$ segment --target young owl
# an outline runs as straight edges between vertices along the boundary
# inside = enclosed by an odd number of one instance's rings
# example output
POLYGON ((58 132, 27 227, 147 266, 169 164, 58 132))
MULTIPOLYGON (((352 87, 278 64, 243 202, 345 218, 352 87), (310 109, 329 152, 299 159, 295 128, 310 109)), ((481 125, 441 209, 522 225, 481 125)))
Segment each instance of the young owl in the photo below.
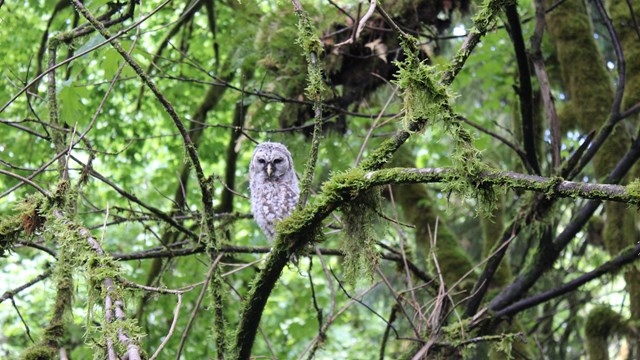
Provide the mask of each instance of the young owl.
POLYGON ((287 148, 281 143, 265 142, 256 146, 250 164, 250 178, 251 210, 255 220, 269 240, 272 241, 275 235, 275 225, 281 220, 289 216, 294 209, 299 197, 299 189, 291 155, 287 148))

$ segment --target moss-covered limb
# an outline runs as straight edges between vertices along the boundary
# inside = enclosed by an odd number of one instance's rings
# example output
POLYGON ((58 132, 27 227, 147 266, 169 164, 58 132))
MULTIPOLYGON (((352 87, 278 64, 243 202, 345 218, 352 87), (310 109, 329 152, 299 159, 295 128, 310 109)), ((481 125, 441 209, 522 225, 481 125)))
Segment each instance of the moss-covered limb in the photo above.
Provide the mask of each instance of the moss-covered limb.
MULTIPOLYGON (((73 252, 66 241, 61 241, 56 264, 52 272, 55 283, 55 298, 49 323, 45 329, 42 339, 24 352, 23 358, 33 357, 37 353, 50 351, 56 353, 63 345, 72 304, 74 291, 73 286, 73 252)), ((63 181, 52 201, 46 201, 41 197, 32 197, 28 199, 20 206, 24 211, 18 216, 24 220, 22 226, 27 234, 42 226, 45 222, 50 204, 54 202, 58 205, 63 206, 68 202, 65 196, 73 197, 66 194, 67 183, 63 181)), ((50 223, 44 226, 44 234, 52 235, 49 227, 50 223)))
POLYGON ((260 274, 252 285, 249 293, 247 297, 248 301, 245 301, 236 335, 234 346, 235 353, 231 353, 232 358, 242 360, 251 358, 251 351, 260 321, 262 313, 272 290, 289 258, 289 256, 284 248, 284 243, 280 242, 274 247, 274 251, 268 258, 260 274))
MULTIPOLYGON (((278 234, 273 251, 256 281, 253 285, 241 316, 241 320, 235 342, 236 356, 242 359, 249 357, 262 312, 271 291, 290 255, 315 239, 315 234, 322 220, 340 205, 354 199, 363 191, 379 185, 436 182, 454 180, 458 177, 467 175, 458 175, 450 169, 415 169, 397 168, 368 172, 358 169, 336 175, 324 185, 322 194, 313 205, 297 211, 278 225, 278 234)), ((481 182, 477 186, 489 186, 502 185, 510 188, 525 189, 544 193, 550 197, 560 196, 605 199, 613 199, 634 204, 640 203, 640 193, 635 192, 633 187, 619 187, 597 184, 587 184, 562 181, 558 178, 549 178, 506 172, 488 172, 479 174, 481 182)), ((519 221, 514 224, 515 233, 519 232, 519 221)))
MULTIPOLYGON (((340 205, 356 198, 361 192, 376 186, 397 183, 413 183, 449 181, 456 177, 455 173, 446 169, 388 169, 370 172, 365 172, 359 169, 354 169, 346 173, 336 175, 324 185, 322 194, 313 205, 297 211, 278 225, 278 234, 273 251, 253 286, 243 309, 234 347, 238 352, 235 356, 242 359, 249 357, 263 309, 271 291, 290 255, 315 239, 315 235, 322 220, 340 205)), ((626 194, 625 201, 640 203, 640 194, 625 192, 623 188, 600 188, 604 185, 594 185, 596 188, 589 188, 590 184, 583 184, 561 181, 557 178, 549 178, 504 172, 484 173, 484 186, 502 185, 514 188, 521 188, 543 192, 549 196, 588 196, 601 198, 610 193, 607 198, 620 198, 622 192, 626 194)))
MULTIPOLYGON (((65 140, 65 135, 63 131, 58 129, 63 128, 59 117, 57 98, 55 70, 57 49, 60 43, 58 39, 54 36, 49 39, 48 44, 48 52, 49 56, 48 63, 49 68, 54 68, 48 73, 47 96, 47 100, 49 112, 49 123, 54 126, 52 130, 51 138, 57 153, 65 152, 64 151, 66 147, 65 140)), ((67 162, 67 158, 63 156, 58 159, 58 171, 62 179, 68 179, 67 162)))
POLYGON ((63 247, 60 249, 58 261, 54 272, 54 276, 56 281, 56 292, 52 314, 49 324, 45 330, 42 342, 51 348, 57 350, 62 346, 64 337, 66 333, 66 324, 70 315, 74 291, 73 288, 73 275, 74 269, 71 265, 71 252, 63 247))
POLYGON ((299 210, 305 205, 309 193, 315 170, 321 136, 322 122, 322 94, 324 90, 324 85, 322 77, 322 67, 318 57, 322 51, 322 44, 309 20, 308 15, 302 8, 299 1, 293 0, 296 15, 298 18, 298 36, 297 43, 302 47, 307 63, 307 86, 305 90, 307 97, 313 101, 314 117, 314 125, 311 146, 304 172, 300 184, 300 195, 297 207, 299 210))
POLYGON ((611 274, 615 273, 627 265, 632 263, 640 259, 640 243, 634 246, 622 251, 618 256, 599 266, 597 268, 553 289, 518 301, 508 306, 502 308, 495 312, 494 316, 497 318, 504 317, 510 317, 520 312, 550 300, 557 298, 573 291, 585 284, 591 281, 599 278, 607 274, 611 274))
POLYGON ((538 162, 534 132, 533 105, 533 91, 529 66, 529 60, 527 54, 516 4, 514 3, 506 6, 505 11, 510 30, 509 34, 513 43, 518 69, 519 80, 518 91, 522 129, 524 147, 526 155, 527 161, 536 174, 540 175, 540 166, 538 162))
MULTIPOLYGON (((640 205, 640 183, 636 182, 626 186, 607 184, 596 184, 566 181, 556 177, 545 177, 505 171, 485 171, 479 174, 477 187, 502 186, 506 188, 532 191, 545 194, 547 198, 565 197, 615 201, 633 205, 640 205)), ((424 168, 420 169, 400 168, 392 168, 366 173, 360 186, 364 188, 375 186, 390 184, 446 182, 454 181, 466 175, 457 173, 455 169, 445 168, 424 168)))
POLYGON ((324 185, 322 193, 313 204, 308 206, 303 209, 294 211, 290 216, 279 223, 277 227, 278 236, 275 241, 273 249, 258 277, 252 285, 243 308, 233 348, 235 352, 232 357, 239 359, 249 359, 263 310, 272 290, 291 254, 296 252, 316 239, 322 220, 331 214, 338 206, 356 198, 362 190, 367 190, 370 186, 370 181, 366 179, 364 171, 358 169, 354 169, 346 173, 337 175, 324 185))
POLYGON ((479 12, 474 17, 474 26, 469 32, 462 45, 441 78, 441 83, 445 85, 450 85, 463 67, 466 61, 475 47, 479 42, 481 37, 488 32, 495 22, 496 16, 503 7, 516 4, 516 0, 485 0, 479 12))
MULTIPOLYGON (((221 290, 226 286, 222 276, 221 266, 216 266, 209 288, 213 299, 212 301, 214 316, 214 338, 216 345, 216 349, 217 359, 224 360, 227 352, 228 341, 226 330, 227 326, 224 314, 225 292, 221 290)), ((215 261, 213 256, 216 254, 211 254, 211 259, 215 261)))
MULTIPOLYGON (((64 266, 69 271, 73 271, 75 266, 85 266, 88 280, 93 285, 89 288, 97 288, 101 291, 99 295, 104 296, 104 304, 105 318, 104 331, 108 345, 111 338, 117 338, 130 359, 141 359, 139 346, 137 342, 139 338, 137 327, 126 319, 123 298, 120 288, 113 279, 117 277, 119 271, 115 262, 110 256, 106 255, 99 241, 92 236, 89 230, 72 222, 66 218, 60 210, 52 209, 50 216, 50 229, 61 243, 61 252, 66 251, 73 255, 64 266)), ((107 351, 116 351, 111 348, 107 351)))
MULTIPOLYGON (((194 167, 201 190, 202 201, 204 209, 203 221, 206 231, 206 236, 211 237, 212 243, 217 246, 215 238, 214 214, 212 202, 212 190, 209 182, 205 176, 200 163, 196 147, 191 139, 189 134, 180 117, 166 97, 160 92, 155 83, 133 58, 125 51, 117 40, 112 40, 111 44, 113 47, 133 69, 147 87, 151 90, 173 121, 181 135, 188 155, 191 163, 194 167)), ((106 38, 110 38, 111 34, 86 8, 79 0, 72 0, 74 6, 77 10, 100 34, 106 38)))
MULTIPOLYGON (((388 163, 396 150, 405 143, 412 133, 421 131, 429 120, 433 121, 438 119, 426 117, 435 115, 443 119, 452 119, 453 117, 447 103, 446 87, 452 83, 482 36, 486 33, 495 20, 496 15, 504 5, 516 3, 512 0, 486 0, 478 13, 474 18, 475 27, 471 30, 460 49, 451 61, 449 67, 440 74, 440 80, 436 82, 434 69, 428 67, 419 61, 415 51, 415 39, 409 36, 404 36, 402 42, 407 58, 403 63, 397 64, 401 68, 398 77, 399 86, 403 91, 403 97, 405 101, 405 109, 412 113, 405 117, 405 128, 386 141, 377 149, 362 163, 361 168, 367 170, 376 170, 388 163)), ((453 119, 454 125, 458 121, 453 119)))

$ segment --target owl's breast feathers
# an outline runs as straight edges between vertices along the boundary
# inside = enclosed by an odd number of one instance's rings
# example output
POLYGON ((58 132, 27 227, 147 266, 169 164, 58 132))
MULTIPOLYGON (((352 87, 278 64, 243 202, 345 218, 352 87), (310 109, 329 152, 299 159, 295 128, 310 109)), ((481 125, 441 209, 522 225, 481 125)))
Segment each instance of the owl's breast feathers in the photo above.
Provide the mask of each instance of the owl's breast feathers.
POLYGON ((297 188, 292 188, 293 184, 277 181, 267 181, 257 186, 253 183, 251 187, 252 207, 252 212, 256 221, 268 238, 272 239, 275 235, 274 227, 281 220, 290 215, 296 205, 299 196, 297 188))

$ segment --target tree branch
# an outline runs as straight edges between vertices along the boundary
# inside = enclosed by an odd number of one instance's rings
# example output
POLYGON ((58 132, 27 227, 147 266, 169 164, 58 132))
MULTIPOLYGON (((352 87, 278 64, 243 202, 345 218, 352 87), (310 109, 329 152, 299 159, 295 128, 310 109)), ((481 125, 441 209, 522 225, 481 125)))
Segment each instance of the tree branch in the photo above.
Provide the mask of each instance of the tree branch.
POLYGON ((516 4, 510 4, 505 7, 506 16, 511 30, 509 33, 511 37, 517 62, 519 79, 519 86, 518 93, 520 101, 520 106, 523 140, 527 161, 536 174, 541 174, 539 164, 537 158, 533 119, 533 94, 529 64, 518 13, 516 4))
MULTIPOLYGON (((507 287, 502 290, 489 304, 490 309, 496 311, 501 310, 525 294, 544 273, 551 268, 564 249, 575 236, 584 226, 596 210, 601 205, 601 201, 593 200, 587 203, 578 213, 576 216, 554 240, 547 252, 536 252, 536 258, 532 261, 533 265, 515 280, 507 287)), ((618 183, 626 174, 640 156, 640 136, 634 142, 630 149, 618 163, 605 181, 607 183, 618 183)))
POLYGON ((614 273, 624 266, 640 259, 640 243, 632 248, 622 252, 621 254, 593 270, 582 275, 554 289, 549 290, 540 294, 518 301, 496 312, 495 317, 499 318, 508 316, 512 316, 522 311, 530 308, 573 291, 583 285, 606 274, 614 273))

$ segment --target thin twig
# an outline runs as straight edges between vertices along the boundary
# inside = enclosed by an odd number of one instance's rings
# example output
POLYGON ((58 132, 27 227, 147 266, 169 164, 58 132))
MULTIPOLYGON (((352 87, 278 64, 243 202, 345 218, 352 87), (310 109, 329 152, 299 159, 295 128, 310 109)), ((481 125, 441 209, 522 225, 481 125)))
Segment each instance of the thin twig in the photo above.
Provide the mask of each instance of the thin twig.
POLYGON ((47 198, 51 198, 51 194, 46 190, 41 187, 29 179, 17 174, 4 170, 0 169, 0 174, 6 175, 22 181, 24 183, 28 184, 41 193, 47 198))
POLYGON ((35 343, 31 335, 30 329, 18 308, 14 298, 12 296, 10 299, 13 306, 21 321, 25 328, 26 333, 28 337, 32 343, 35 343))
POLYGON ((16 99, 44 77, 51 71, 55 70, 99 48, 120 37, 141 24, 159 11, 173 0, 166 0, 155 8, 148 14, 140 18, 140 20, 120 31, 111 37, 107 37, 104 41, 86 50, 66 59, 52 67, 48 68, 28 83, 17 93, 6 102, 0 109, 0 113, 1 113, 16 100, 16 99))
POLYGON ((360 36, 361 32, 366 27, 366 23, 373 14, 376 8, 376 0, 370 0, 369 8, 362 18, 356 21, 357 28, 355 32, 354 30, 354 35, 348 39, 336 45, 337 47, 349 44, 355 43, 360 36))
POLYGON ((168 332, 162 342, 154 353, 148 360, 152 360, 156 359, 162 349, 163 349, 170 339, 175 329, 177 322, 180 310, 182 303, 182 294, 178 294, 178 301, 175 309, 172 323, 168 332))
MULTIPOLYGON (((199 310, 206 293, 207 289, 219 262, 222 257, 224 253, 220 253, 213 262, 210 268, 208 273, 204 284, 197 300, 192 311, 188 322, 182 334, 181 340, 178 348, 176 356, 176 360, 179 360, 187 338, 190 330, 199 310)), ((223 351, 220 348, 219 351, 223 351)))

